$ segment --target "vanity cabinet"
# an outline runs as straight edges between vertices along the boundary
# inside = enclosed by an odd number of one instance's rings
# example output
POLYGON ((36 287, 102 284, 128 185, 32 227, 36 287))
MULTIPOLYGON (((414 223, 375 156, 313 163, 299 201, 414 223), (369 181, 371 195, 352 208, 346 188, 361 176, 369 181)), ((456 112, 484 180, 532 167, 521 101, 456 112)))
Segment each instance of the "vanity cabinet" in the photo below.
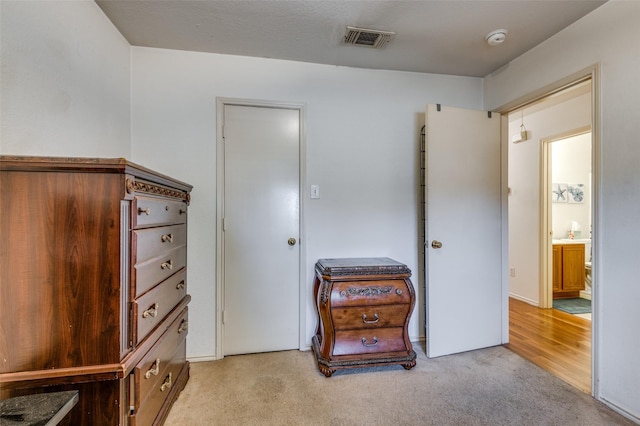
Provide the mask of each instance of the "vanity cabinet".
POLYGON ((187 253, 187 210, 192 186, 122 159, 56 158, 1 156, 0 161, 0 356, 0 398, 78 389, 79 402, 65 418, 63 425, 162 425, 171 406, 189 378, 189 364, 186 358, 186 336, 188 332, 187 253))
POLYGON ((553 266, 553 298, 574 298, 579 297, 580 291, 585 289, 585 244, 553 244, 552 248, 553 266))
POLYGON ((408 335, 408 325, 411 313, 415 304, 415 292, 410 280, 411 272, 405 265, 388 258, 363 258, 359 259, 321 259, 316 263, 314 293, 318 315, 318 327, 315 335, 312 339, 312 346, 319 370, 328 378, 338 369, 394 364, 401 364, 406 370, 416 365, 416 356, 408 335))

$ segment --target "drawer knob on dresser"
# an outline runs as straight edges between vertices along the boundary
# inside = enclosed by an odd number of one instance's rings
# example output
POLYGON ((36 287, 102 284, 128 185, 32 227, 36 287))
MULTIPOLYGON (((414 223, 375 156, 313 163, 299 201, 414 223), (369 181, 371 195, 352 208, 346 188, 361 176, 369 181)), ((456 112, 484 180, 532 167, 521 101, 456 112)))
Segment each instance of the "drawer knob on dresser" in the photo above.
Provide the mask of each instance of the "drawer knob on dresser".
POLYGON ((372 347, 377 345, 378 343, 378 339, 374 336, 372 341, 370 344, 364 336, 361 340, 364 347, 372 347))
POLYGON ((172 264, 172 260, 168 260, 168 261, 162 263, 161 265, 161 269, 165 269, 172 270, 173 266, 172 264))
POLYGON ((170 372, 166 377, 163 383, 160 388, 161 392, 163 392, 171 387, 172 383, 172 373, 170 372))
POLYGON ((188 320, 184 319, 180 324, 178 330, 178 332, 179 334, 183 332, 188 330, 188 320))
POLYGON ((180 209, 179 212, 180 215, 188 213, 187 212, 187 210, 185 209, 180 209))
POLYGON ((163 243, 166 242, 173 243, 173 238, 174 240, 173 234, 163 234, 161 238, 161 239, 163 243))
POLYGON ((368 324, 373 324, 378 322, 379 320, 379 316, 376 312, 373 317, 373 319, 368 319, 367 315, 365 314, 362 315, 362 317, 363 323, 368 324))
POLYGON ((185 287, 185 281, 183 280, 181 281, 176 285, 176 289, 179 290, 184 289, 185 287))
POLYGON ((396 289, 396 294, 398 295, 402 295, 403 292, 402 289, 396 289))
POLYGON ((143 209, 139 207, 138 210, 138 215, 145 214, 148 216, 151 212, 150 208, 143 209))
POLYGON ((158 357, 149 369, 145 374, 145 379, 149 379, 152 375, 158 375, 160 370, 160 360, 158 357))
POLYGON ((142 316, 143 318, 156 317, 158 313, 158 305, 159 304, 155 303, 153 305, 143 312, 142 316))

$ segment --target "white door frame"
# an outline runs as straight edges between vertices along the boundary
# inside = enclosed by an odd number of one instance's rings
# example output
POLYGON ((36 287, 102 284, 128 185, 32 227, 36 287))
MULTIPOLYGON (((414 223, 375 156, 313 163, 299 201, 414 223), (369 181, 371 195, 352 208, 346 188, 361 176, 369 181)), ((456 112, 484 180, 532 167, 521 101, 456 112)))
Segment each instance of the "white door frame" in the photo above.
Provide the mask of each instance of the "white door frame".
MULTIPOLYGON (((602 149, 601 140, 600 84, 601 63, 597 63, 514 100, 496 109, 496 111, 506 116, 508 113, 532 104, 585 80, 591 79, 592 151, 592 247, 593 259, 599 259, 600 208, 600 193, 602 186, 600 169, 602 149)), ((599 269, 596 265, 592 265, 592 274, 594 286, 592 290, 592 375, 591 396, 599 395, 599 370, 598 366, 600 333, 600 327, 598 322, 600 307, 600 294, 598 282, 600 282, 599 269)), ((546 271, 540 270, 540 280, 546 271)), ((503 162, 508 163, 508 158, 503 158, 503 162)), ((541 240, 546 236, 540 235, 541 240)), ((540 229, 544 229, 540 223, 540 229)), ((542 265, 546 262, 538 262, 542 265)))
POLYGON ((305 341, 306 331, 307 303, 306 243, 306 223, 304 219, 307 201, 306 180, 306 104, 298 103, 258 100, 216 97, 216 104, 216 243, 216 279, 215 283, 216 301, 216 343, 215 358, 221 360, 224 356, 223 343, 224 331, 222 317, 224 298, 224 240, 222 230, 222 222, 224 210, 225 166, 225 159, 223 135, 224 113, 225 105, 287 109, 299 111, 300 122, 299 133, 299 188, 300 192, 299 275, 299 350, 306 349, 305 341))

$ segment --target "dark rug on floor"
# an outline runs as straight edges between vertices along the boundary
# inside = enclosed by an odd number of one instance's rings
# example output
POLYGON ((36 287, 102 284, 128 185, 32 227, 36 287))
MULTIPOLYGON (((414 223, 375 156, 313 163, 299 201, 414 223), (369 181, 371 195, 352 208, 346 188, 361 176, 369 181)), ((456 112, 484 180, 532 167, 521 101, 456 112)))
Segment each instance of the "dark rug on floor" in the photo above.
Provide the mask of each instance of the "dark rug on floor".
POLYGON ((591 300, 580 298, 572 298, 570 299, 557 299, 553 300, 553 308, 572 314, 578 314, 591 313, 591 300))

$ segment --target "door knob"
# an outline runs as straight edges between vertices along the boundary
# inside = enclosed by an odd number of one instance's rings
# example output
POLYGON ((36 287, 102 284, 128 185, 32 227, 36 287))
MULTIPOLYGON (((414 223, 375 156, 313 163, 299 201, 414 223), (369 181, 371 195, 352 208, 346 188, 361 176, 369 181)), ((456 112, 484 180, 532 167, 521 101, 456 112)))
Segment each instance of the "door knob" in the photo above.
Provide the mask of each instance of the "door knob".
POLYGON ((296 244, 296 239, 294 238, 289 238, 288 241, 288 245, 293 246, 296 244))
POLYGON ((431 245, 433 249, 438 249, 442 247, 442 243, 436 240, 433 240, 431 245))

